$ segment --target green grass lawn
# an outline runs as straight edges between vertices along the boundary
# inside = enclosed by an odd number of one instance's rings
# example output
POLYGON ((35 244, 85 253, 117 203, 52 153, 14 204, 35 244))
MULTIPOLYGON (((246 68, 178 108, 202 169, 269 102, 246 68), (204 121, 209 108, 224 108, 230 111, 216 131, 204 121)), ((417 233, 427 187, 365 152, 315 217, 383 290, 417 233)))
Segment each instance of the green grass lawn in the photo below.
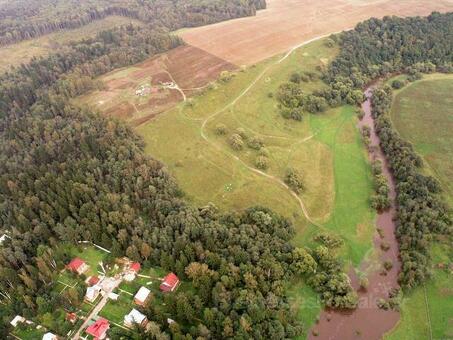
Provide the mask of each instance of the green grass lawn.
POLYGON ((89 270, 85 274, 87 277, 91 275, 99 275, 98 271, 102 272, 102 267, 98 264, 105 259, 108 254, 101 250, 90 245, 80 245, 76 247, 72 245, 66 245, 69 254, 74 257, 78 257, 85 261, 89 266, 89 270))
MULTIPOLYGON (((372 183, 369 162, 356 125, 357 119, 352 107, 346 106, 315 115, 306 114, 302 122, 289 121, 282 118, 278 111, 276 99, 272 96, 283 82, 295 71, 311 71, 320 74, 317 68, 322 67, 337 54, 337 49, 326 47, 322 41, 318 41, 297 50, 281 63, 278 56, 238 72, 228 83, 219 82, 213 87, 191 100, 190 104, 182 104, 137 129, 146 141, 146 152, 164 162, 192 203, 202 205, 212 202, 222 209, 240 210, 253 205, 267 206, 291 220, 297 231, 294 244, 299 246, 310 245, 315 234, 321 230, 340 235, 346 242, 340 253, 347 263, 358 265, 372 247, 375 214, 369 207, 369 198, 372 192, 372 183), (232 151, 226 139, 239 128, 244 129, 247 137, 261 137, 269 154, 269 167, 266 172, 272 179, 252 171, 258 152, 246 147, 241 151, 232 151), (297 168, 303 173, 306 190, 299 195, 316 226, 306 219, 298 202, 280 182, 289 167, 297 168), (224 136, 217 135, 214 130, 218 124, 224 124, 229 132, 224 136)), ((314 293, 301 282, 295 282, 290 288, 290 299, 307 331, 321 309, 314 293)), ((302 83, 303 89, 308 92, 326 86, 318 79, 307 83, 302 83)))
POLYGON ((124 316, 128 314, 132 309, 137 307, 133 301, 133 296, 124 293, 120 293, 117 301, 109 300, 100 313, 101 316, 113 322, 123 325, 124 316))
MULTIPOLYGON (((453 189, 451 181, 453 177, 453 136, 452 132, 453 124, 453 75, 448 75, 433 74, 424 76, 423 80, 412 83, 396 92, 391 113, 391 117, 396 128, 403 138, 413 143, 415 149, 423 158, 425 162, 425 171, 439 179, 444 189, 444 196, 449 204, 453 207, 453 189)), ((402 306, 401 321, 395 329, 387 335, 386 339, 395 340, 430 339, 448 339, 453 337, 453 291, 451 287, 453 276, 451 272, 437 268, 438 263, 453 263, 453 255, 451 246, 447 241, 445 245, 437 244, 433 245, 431 252, 433 260, 433 278, 423 287, 419 287, 406 295, 402 306)))

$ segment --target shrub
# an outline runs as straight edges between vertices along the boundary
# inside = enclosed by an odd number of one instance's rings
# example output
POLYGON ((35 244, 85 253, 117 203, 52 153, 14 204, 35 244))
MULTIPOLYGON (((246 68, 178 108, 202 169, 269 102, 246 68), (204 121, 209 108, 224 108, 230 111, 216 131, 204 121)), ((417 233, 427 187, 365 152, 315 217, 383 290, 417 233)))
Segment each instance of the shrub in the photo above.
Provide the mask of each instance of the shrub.
POLYGON ((283 118, 287 119, 291 119, 297 121, 301 121, 303 117, 303 110, 300 108, 299 107, 293 108, 282 107, 280 112, 283 118))
POLYGON ((244 144, 243 140, 241 136, 237 134, 232 134, 229 139, 228 142, 232 149, 238 151, 242 150, 244 145, 244 144))
POLYGON ((383 264, 384 267, 386 271, 390 271, 393 267, 393 263, 389 260, 386 260, 383 264))
POLYGON ((239 128, 236 129, 236 134, 238 134, 242 139, 247 140, 248 138, 248 137, 244 128, 239 127, 239 128))
POLYGON ((269 159, 266 157, 262 156, 258 156, 256 159, 255 164, 258 169, 265 170, 268 168, 269 164, 269 159))
POLYGON ((285 176, 284 181, 294 192, 299 193, 304 189, 303 179, 301 173, 296 170, 296 169, 291 168, 286 171, 286 175, 285 176))
POLYGON ((400 89, 406 84, 403 81, 399 80, 394 80, 391 85, 394 89, 400 89))
POLYGON ((216 125, 215 130, 216 134, 219 135, 225 135, 227 133, 227 129, 226 125, 225 125, 221 123, 220 123, 216 125))
POLYGON ((249 148, 256 150, 260 150, 264 145, 264 141, 259 137, 252 137, 248 142, 247 144, 249 148))
POLYGON ((269 150, 263 147, 259 150, 258 154, 261 156, 268 157, 269 157, 270 153, 269 150))
POLYGON ((301 75, 297 72, 293 72, 290 77, 290 81, 297 84, 301 82, 301 75))

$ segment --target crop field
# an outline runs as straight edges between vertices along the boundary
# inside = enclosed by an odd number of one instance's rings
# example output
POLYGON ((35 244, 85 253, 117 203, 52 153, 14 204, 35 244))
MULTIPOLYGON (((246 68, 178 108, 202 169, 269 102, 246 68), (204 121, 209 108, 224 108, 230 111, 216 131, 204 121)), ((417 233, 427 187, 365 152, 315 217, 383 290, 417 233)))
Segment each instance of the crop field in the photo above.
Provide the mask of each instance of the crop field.
MULTIPOLYGON (((369 206, 372 184, 369 163, 356 126, 357 118, 353 107, 345 106, 314 115, 306 114, 302 122, 286 120, 278 113, 277 102, 273 95, 281 84, 295 71, 310 71, 318 73, 317 67, 322 66, 336 55, 337 49, 325 47, 324 41, 320 40, 307 45, 286 56, 277 56, 258 64, 236 72, 232 79, 224 82, 220 81, 203 93, 146 123, 136 129, 145 138, 147 152, 165 163, 178 182, 189 200, 198 205, 203 205, 212 202, 222 209, 242 209, 256 204, 269 207, 289 218, 294 223, 297 233, 294 242, 299 246, 309 244, 316 233, 323 230, 339 235, 346 241, 341 254, 347 262, 357 266, 372 248, 375 215, 369 206), (255 160, 259 156, 258 151, 246 146, 242 151, 234 151, 227 142, 229 136, 239 130, 249 139, 260 137, 268 154, 269 162, 267 170, 256 169, 255 160), (282 181, 286 171, 289 167, 299 169, 304 175, 305 189, 299 196, 290 191, 282 181), (221 124, 226 130, 225 135, 219 135, 215 130, 221 124)), ((306 325, 311 324, 319 311, 320 305, 312 291, 300 283, 295 283, 290 291, 291 301, 306 325)), ((320 79, 304 84, 304 89, 308 92, 324 86, 320 79)))
POLYGON ((124 119, 135 125, 143 123, 173 106, 184 99, 200 91, 212 81, 218 78, 221 72, 235 69, 235 66, 192 46, 181 46, 168 52, 152 58, 140 64, 114 71, 100 78, 105 84, 105 89, 90 93, 78 99, 79 101, 90 105, 107 115, 124 119), (177 84, 178 88, 171 88, 166 84, 177 84), (137 90, 144 92, 137 95, 137 90))
MULTIPOLYGON (((451 182, 453 175, 453 137, 451 133, 453 126, 453 76, 434 74, 425 76, 423 80, 410 84, 396 92, 392 108, 391 117, 395 126, 403 138, 412 142, 416 150, 425 159, 425 167, 428 173, 438 178, 444 189, 444 195, 449 203, 453 207, 453 188, 451 182)), ((435 245, 431 252, 433 259, 433 278, 423 287, 418 288, 405 297, 402 307, 402 316, 400 324, 386 337, 390 339, 408 339, 429 338, 440 339, 453 337, 453 303, 453 291, 451 287, 453 276, 451 270, 443 267, 453 262, 453 253, 446 240, 445 245, 435 245)))
POLYGON ((141 25, 140 21, 120 16, 110 16, 101 20, 97 20, 80 28, 53 33, 37 38, 6 46, 0 47, 0 72, 5 71, 12 66, 18 66, 29 61, 34 57, 44 56, 58 49, 63 44, 73 40, 78 40, 82 38, 96 35, 98 32, 112 28, 116 26, 125 25, 132 23, 136 25, 141 25))
POLYGON ((393 14, 398 16, 421 15, 426 15, 435 10, 444 12, 452 9, 453 0, 438 0, 434 1, 414 0, 316 0, 267 0, 267 10, 258 11, 255 17, 242 18, 207 26, 181 31, 180 36, 189 44, 195 46, 237 65, 249 65, 286 51, 300 43, 316 37, 351 28, 361 21, 372 17, 380 17, 393 14))

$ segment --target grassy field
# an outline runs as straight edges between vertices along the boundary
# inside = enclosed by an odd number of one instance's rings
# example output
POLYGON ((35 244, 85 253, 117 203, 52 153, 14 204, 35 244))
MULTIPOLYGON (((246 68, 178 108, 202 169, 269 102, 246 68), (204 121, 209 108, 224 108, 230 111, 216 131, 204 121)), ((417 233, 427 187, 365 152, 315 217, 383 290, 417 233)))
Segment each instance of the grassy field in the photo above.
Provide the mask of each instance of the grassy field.
MULTIPOLYGON (((323 67, 338 53, 335 48, 327 48, 322 41, 317 41, 298 49, 287 57, 277 56, 239 72, 228 82, 219 82, 203 94, 159 116, 154 120, 138 128, 146 143, 146 152, 163 161, 175 177, 189 200, 198 205, 212 202, 222 209, 240 210, 253 205, 267 206, 289 218, 295 225, 297 233, 294 243, 299 246, 311 244, 313 235, 322 230, 337 234, 346 241, 341 254, 347 262, 357 266, 372 247, 375 214, 368 206, 372 188, 369 163, 356 126, 357 120, 353 108, 348 106, 333 109, 318 115, 305 115, 302 123, 283 119, 279 114, 274 94, 281 83, 285 82, 294 71, 316 71, 318 67, 323 67), (264 172, 257 172, 255 166, 258 151, 246 147, 241 151, 233 151, 226 140, 239 128, 243 129, 248 139, 260 136, 269 154, 269 168, 264 172), (297 168, 303 173, 306 189, 298 196, 306 210, 302 209, 300 203, 281 182, 288 167, 297 168), (220 123, 228 129, 226 135, 219 135, 214 131, 220 123)), ((306 326, 312 324, 320 309, 315 293, 297 281, 291 288, 290 297, 294 308, 306 326)), ((308 92, 323 87, 323 83, 319 79, 303 84, 303 89, 308 92)))
MULTIPOLYGON (((453 136, 451 132, 453 127, 453 75, 425 75, 423 80, 412 83, 396 92, 391 113, 392 120, 402 137, 412 142, 417 152, 424 157, 426 172, 438 178, 444 189, 444 195, 449 203, 453 208, 453 188, 451 182, 453 175, 453 136)), ((390 340, 411 339, 448 339, 453 337, 453 291, 451 287, 453 276, 450 270, 437 268, 439 264, 447 264, 453 262, 452 246, 435 244, 431 252, 433 259, 433 277, 424 287, 420 287, 413 291, 405 297, 402 307, 402 317, 400 323, 386 338, 390 340)))
POLYGON ((422 80, 409 85, 397 92, 392 109, 391 116, 396 128, 403 138, 413 143, 416 150, 424 159, 429 171, 441 182, 450 205, 453 206, 453 184, 451 180, 453 175, 453 75, 441 75, 436 74, 427 76, 422 80))
POLYGON ((142 24, 139 21, 121 16, 110 16, 100 20, 95 21, 80 28, 53 33, 34 39, 21 42, 0 48, 0 72, 3 72, 12 66, 18 66, 29 61, 33 57, 37 57, 46 55, 51 52, 55 52, 61 45, 72 40, 78 40, 87 37, 93 36, 99 32, 117 26, 132 23, 138 25, 142 24))

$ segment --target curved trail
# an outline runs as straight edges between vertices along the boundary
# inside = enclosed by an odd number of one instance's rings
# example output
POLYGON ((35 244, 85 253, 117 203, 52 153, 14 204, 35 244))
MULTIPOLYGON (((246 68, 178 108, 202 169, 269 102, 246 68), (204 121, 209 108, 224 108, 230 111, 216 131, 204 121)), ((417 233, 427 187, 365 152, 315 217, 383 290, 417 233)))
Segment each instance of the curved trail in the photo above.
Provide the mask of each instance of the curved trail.
MULTIPOLYGON (((322 39, 330 35, 330 34, 317 37, 304 42, 294 47, 290 50, 280 59, 274 63, 269 65, 254 79, 250 85, 246 88, 234 99, 219 110, 213 113, 205 118, 200 129, 200 134, 203 139, 216 149, 234 159, 252 172, 267 178, 275 182, 286 189, 296 199, 306 219, 315 226, 322 227, 321 225, 317 223, 311 218, 307 209, 303 201, 295 191, 294 191, 278 177, 274 176, 248 165, 237 156, 221 148, 209 139, 205 133, 206 125, 213 119, 224 112, 229 108, 233 106, 252 89, 268 70, 284 61, 286 59, 297 49, 317 40, 322 39)), ((315 136, 312 135, 300 141, 295 143, 296 144, 302 143, 309 140, 315 136)), ((273 137, 279 138, 277 135, 273 137)))

